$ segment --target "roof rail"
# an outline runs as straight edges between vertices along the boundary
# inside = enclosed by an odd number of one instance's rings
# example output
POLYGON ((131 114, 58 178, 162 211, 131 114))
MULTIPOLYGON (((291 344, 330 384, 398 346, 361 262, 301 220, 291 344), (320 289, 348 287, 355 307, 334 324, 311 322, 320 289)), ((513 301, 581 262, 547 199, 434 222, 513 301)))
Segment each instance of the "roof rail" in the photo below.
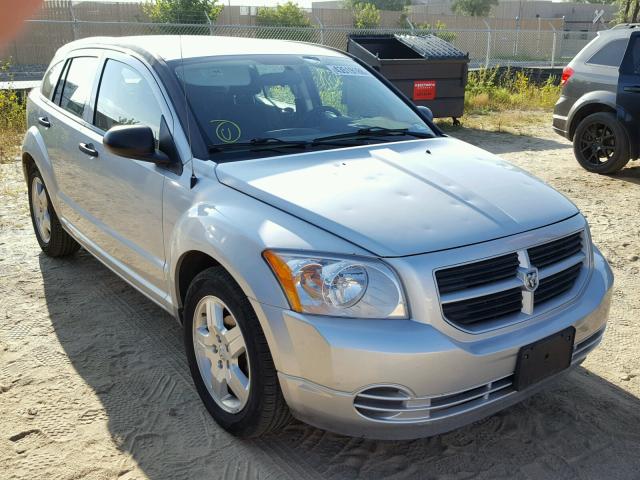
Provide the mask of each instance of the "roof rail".
POLYGON ((611 28, 612 29, 623 29, 627 28, 629 29, 638 28, 640 27, 640 23, 625 23, 621 24, 618 24, 611 28))

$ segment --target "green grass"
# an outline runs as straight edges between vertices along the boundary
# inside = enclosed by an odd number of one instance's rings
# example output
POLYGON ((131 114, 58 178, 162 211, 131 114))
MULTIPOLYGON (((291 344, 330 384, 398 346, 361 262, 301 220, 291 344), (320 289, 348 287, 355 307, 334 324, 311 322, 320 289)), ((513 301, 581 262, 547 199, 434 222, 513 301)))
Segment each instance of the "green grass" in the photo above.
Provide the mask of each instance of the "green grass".
POLYGON ((560 95, 561 87, 554 84, 554 78, 550 77, 543 85, 534 84, 525 73, 518 71, 513 75, 508 71, 501 76, 498 68, 491 68, 469 72, 468 80, 465 97, 465 111, 469 114, 479 114, 491 112, 510 110, 551 110, 560 95))

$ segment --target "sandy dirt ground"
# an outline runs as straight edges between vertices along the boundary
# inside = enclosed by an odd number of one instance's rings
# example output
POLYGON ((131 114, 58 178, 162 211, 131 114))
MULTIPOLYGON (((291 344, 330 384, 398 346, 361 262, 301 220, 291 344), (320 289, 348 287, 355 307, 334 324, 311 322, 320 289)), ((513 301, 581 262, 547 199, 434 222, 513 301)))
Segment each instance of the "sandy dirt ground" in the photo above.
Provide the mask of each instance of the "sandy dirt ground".
POLYGON ((575 163, 569 143, 550 132, 548 115, 542 124, 527 121, 518 133, 491 133, 467 127, 450 131, 453 135, 483 147, 536 174, 572 199, 589 218, 594 239, 612 264, 616 279, 610 322, 603 344, 583 365, 532 399, 470 426, 438 437, 407 442, 375 441, 343 437, 294 422, 280 434, 254 441, 240 441, 225 433, 210 419, 194 391, 184 359, 180 328, 174 320, 83 251, 68 260, 52 260, 40 253, 27 214, 26 192, 18 164, 0 165, 0 474, 1 479, 276 479, 409 478, 432 479, 504 478, 513 479, 640 479, 640 188, 640 165, 631 163, 620 175, 605 177, 586 173, 575 163))

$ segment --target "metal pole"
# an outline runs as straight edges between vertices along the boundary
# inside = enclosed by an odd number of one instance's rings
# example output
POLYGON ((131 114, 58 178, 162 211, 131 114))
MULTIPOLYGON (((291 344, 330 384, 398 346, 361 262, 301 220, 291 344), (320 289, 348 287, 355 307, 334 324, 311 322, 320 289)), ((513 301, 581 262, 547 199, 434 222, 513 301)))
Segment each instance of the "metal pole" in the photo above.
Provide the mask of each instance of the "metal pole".
POLYGON ((320 28, 320 43, 325 46, 324 26, 321 20, 320 19, 312 10, 312 14, 314 18, 318 24, 320 28))
POLYGON ((538 14, 538 28, 537 43, 536 54, 539 55, 540 51, 541 31, 541 18, 538 14))
POLYGON ((550 21, 549 23, 550 25, 553 30, 552 53, 551 51, 551 66, 553 69, 555 62, 556 50, 557 36, 557 32, 554 26, 550 21))
MULTIPOLYGON (((14 53, 13 58, 9 57, 9 62, 14 66, 18 65, 20 63, 18 53, 17 41, 13 40, 13 47, 14 53)), ((13 78, 9 78, 10 82, 13 78)))
POLYGON ((414 34, 414 32, 415 28, 413 23, 411 21, 408 16, 405 19, 409 27, 412 34, 414 34))
POLYGON ((73 1, 69 2, 69 9, 71 17, 73 23, 72 26, 72 30, 73 40, 77 40, 79 36, 78 31, 78 26, 77 19, 76 19, 73 7, 73 1))
POLYGON ((482 19, 487 28, 487 44, 486 48, 485 69, 489 68, 490 63, 490 59, 491 37, 491 30, 490 26, 486 20, 482 19))
POLYGON ((516 56, 517 58, 518 52, 519 35, 520 25, 520 17, 516 17, 516 25, 515 40, 513 52, 514 59, 514 61, 516 56))
POLYGON ((214 26, 212 21, 210 17, 206 11, 205 14, 209 27, 209 31, 211 36, 213 36, 215 32, 214 31, 214 26))

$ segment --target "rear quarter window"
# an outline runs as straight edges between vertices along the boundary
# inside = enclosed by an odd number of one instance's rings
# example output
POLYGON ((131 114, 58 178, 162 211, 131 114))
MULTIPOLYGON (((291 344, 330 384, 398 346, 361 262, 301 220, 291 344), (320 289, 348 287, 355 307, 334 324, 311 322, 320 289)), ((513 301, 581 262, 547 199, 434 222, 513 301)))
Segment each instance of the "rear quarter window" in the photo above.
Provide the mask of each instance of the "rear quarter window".
POLYGON ((48 99, 50 99, 53 91, 58 81, 65 62, 61 61, 54 65, 48 70, 43 79, 41 86, 41 94, 48 99))
POLYGON ((628 37, 611 41, 602 46, 602 48, 594 54, 591 57, 586 63, 593 65, 615 67, 619 67, 622 61, 629 40, 628 37))

